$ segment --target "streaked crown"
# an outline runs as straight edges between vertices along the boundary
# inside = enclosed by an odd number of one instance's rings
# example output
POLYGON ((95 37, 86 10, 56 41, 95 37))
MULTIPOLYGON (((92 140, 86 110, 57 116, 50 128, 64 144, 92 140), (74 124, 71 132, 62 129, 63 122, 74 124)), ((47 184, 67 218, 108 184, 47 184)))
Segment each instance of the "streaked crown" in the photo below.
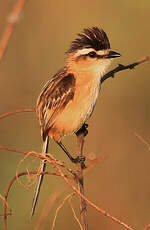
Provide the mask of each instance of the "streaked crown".
POLYGON ((83 33, 78 34, 78 38, 75 39, 71 44, 71 46, 69 50, 68 49, 68 53, 74 52, 81 49, 88 48, 92 48, 97 51, 99 50, 103 50, 110 49, 110 43, 106 34, 103 30, 98 28, 99 27, 93 27, 91 28, 85 28, 83 31, 83 33))

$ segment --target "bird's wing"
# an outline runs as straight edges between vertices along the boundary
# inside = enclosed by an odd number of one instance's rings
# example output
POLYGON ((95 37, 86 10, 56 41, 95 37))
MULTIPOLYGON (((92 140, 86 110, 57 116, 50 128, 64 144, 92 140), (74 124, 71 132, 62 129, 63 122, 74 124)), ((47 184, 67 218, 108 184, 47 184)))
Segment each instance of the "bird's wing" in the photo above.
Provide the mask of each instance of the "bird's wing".
POLYGON ((41 93, 38 99, 37 104, 37 113, 39 118, 41 129, 43 139, 44 141, 52 125, 55 120, 57 115, 62 112, 65 107, 69 102, 69 101, 73 99, 75 90, 75 79, 74 75, 70 73, 68 74, 63 73, 59 73, 59 74, 55 76, 46 84, 41 93))

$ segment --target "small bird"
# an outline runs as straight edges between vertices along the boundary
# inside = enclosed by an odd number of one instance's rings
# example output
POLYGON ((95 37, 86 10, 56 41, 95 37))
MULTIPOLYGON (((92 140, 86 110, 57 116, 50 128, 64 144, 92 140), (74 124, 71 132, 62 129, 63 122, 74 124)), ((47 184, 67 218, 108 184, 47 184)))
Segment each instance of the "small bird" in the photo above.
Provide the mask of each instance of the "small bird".
MULTIPOLYGON (((59 71, 46 83, 39 96, 37 102, 36 110, 39 120, 43 145, 42 153, 46 155, 47 151, 48 151, 49 137, 59 144, 59 145, 73 162, 76 163, 80 161, 79 157, 73 158, 62 143, 60 138, 78 132, 91 115, 94 109, 100 89, 100 81, 114 58, 120 57, 119 53, 111 50, 108 38, 105 32, 97 27, 93 27, 91 28, 85 28, 71 44, 70 48, 66 53, 66 59, 65 66, 59 71)), ((34 214, 44 174, 40 174, 36 190, 31 213, 32 217, 34 214)), ((41 160, 41 172, 45 172, 46 160, 41 160)))

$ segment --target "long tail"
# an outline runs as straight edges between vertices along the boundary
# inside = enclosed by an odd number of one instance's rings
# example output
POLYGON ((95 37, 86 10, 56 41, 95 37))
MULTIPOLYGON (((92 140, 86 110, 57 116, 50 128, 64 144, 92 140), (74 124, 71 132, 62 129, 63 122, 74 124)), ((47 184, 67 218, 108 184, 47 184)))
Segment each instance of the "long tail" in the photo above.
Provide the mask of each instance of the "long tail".
MULTIPOLYGON (((45 174, 40 174, 39 177, 35 192, 35 193, 32 206, 31 215, 31 219, 34 214, 35 210, 39 195, 41 186, 42 184, 43 179, 44 175, 45 174)), ((43 144, 42 153, 45 154, 48 152, 49 138, 47 135, 46 139, 43 144)), ((46 168, 46 162, 47 161, 43 160, 41 162, 41 172, 44 172, 46 168)))

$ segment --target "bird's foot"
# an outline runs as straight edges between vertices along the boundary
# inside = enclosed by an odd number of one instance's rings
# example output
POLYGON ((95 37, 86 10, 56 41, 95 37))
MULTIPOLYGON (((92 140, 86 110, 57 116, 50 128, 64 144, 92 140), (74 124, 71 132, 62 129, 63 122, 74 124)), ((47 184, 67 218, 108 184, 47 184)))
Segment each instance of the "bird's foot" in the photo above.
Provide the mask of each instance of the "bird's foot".
POLYGON ((79 163, 81 164, 82 169, 86 168, 85 163, 84 163, 86 158, 83 156, 78 156, 75 158, 71 158, 71 161, 76 164, 79 163))
POLYGON ((87 131, 88 126, 89 125, 84 123, 80 129, 76 132, 77 137, 78 136, 82 134, 84 135, 84 138, 88 133, 88 129, 87 131))

